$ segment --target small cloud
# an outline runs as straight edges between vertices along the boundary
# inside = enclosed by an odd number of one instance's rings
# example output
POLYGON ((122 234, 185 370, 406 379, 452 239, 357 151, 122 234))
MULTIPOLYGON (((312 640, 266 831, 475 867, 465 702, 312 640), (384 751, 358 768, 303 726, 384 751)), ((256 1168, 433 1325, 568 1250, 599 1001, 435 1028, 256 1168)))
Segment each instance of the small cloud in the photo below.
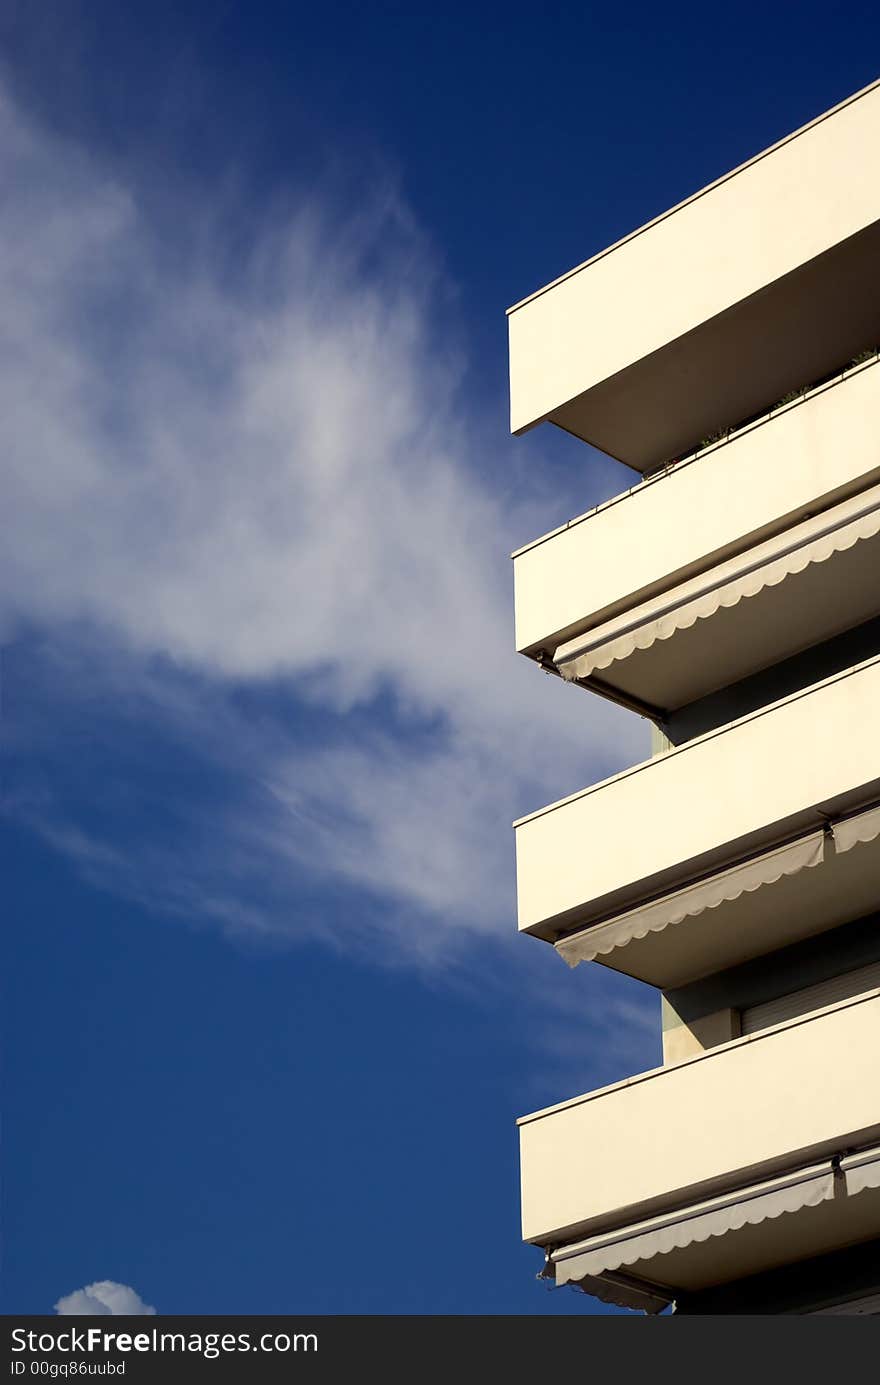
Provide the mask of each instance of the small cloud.
POLYGON ((131 1316, 156 1315, 156 1308, 145 1303, 131 1287, 111 1281, 98 1281, 59 1299, 55 1306, 55 1312, 60 1315, 114 1315, 131 1316))

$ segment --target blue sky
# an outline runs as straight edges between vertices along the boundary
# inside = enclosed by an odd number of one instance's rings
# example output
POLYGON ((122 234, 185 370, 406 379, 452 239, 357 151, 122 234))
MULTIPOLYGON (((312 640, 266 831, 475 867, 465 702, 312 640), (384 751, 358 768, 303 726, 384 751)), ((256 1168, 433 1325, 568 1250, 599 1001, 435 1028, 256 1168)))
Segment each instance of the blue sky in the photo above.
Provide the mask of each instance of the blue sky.
POLYGON ((827 6, 384 6, 8 2, 0 8, 0 284, 6 531, 0 565, 4 745, 4 1311, 38 1313, 99 1280, 129 1286, 160 1313, 592 1313, 596 1304, 534 1282, 541 1255, 519 1243, 515 1115, 656 1063, 659 1007, 649 990, 595 967, 569 974, 544 945, 515 937, 511 819, 646 755, 646 726, 544 676, 513 654, 509 550, 629 484, 625 469, 552 429, 507 437, 505 307, 872 80, 880 67, 880 21, 873 6, 854 2, 829 25, 827 6))

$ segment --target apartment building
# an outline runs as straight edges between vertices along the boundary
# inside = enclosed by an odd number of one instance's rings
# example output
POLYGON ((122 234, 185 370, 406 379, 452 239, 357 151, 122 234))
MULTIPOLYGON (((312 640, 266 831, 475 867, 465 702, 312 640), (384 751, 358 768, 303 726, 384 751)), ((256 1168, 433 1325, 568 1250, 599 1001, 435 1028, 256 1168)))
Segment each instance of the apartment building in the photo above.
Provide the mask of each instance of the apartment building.
POLYGON ((603 965, 636 977, 661 992, 663 1066, 520 1119, 523 1238, 545 1250, 545 1275, 608 1302, 650 1312, 880 1312, 880 175, 880 81, 509 310, 512 431, 550 422, 626 464, 635 482, 621 495, 529 544, 514 555, 517 650, 581 690, 614 700, 654 724, 652 759, 532 813, 515 824, 519 927, 560 953, 559 987, 575 965, 603 965))

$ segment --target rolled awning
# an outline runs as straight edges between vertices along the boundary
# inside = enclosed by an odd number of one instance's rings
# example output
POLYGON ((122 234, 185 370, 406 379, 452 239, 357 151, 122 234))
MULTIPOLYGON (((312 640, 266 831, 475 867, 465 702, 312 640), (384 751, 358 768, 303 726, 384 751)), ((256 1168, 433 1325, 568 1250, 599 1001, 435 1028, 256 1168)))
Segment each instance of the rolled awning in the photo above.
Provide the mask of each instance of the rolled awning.
MULTIPOLYGON (((606 954, 633 941, 697 915, 805 869, 819 865, 824 859, 824 831, 818 831, 725 870, 614 918, 559 939, 554 947, 570 967, 606 954)), ((877 831, 880 835, 880 808, 877 808, 877 831)))
POLYGON ((783 582, 786 578, 880 534, 880 488, 876 487, 833 507, 651 599, 617 617, 560 645, 552 656, 559 672, 568 681, 586 680, 640 650, 644 650, 705 618, 783 582))
MULTIPOLYGON (((786 1214, 794 1213, 847 1193, 830 1162, 826 1161, 791 1175, 754 1184, 728 1196, 698 1203, 673 1215, 633 1225, 610 1234, 556 1250, 551 1256, 557 1285, 581 1282, 651 1261, 656 1257, 786 1214)), ((656 1278, 662 1282, 662 1268, 656 1278)))

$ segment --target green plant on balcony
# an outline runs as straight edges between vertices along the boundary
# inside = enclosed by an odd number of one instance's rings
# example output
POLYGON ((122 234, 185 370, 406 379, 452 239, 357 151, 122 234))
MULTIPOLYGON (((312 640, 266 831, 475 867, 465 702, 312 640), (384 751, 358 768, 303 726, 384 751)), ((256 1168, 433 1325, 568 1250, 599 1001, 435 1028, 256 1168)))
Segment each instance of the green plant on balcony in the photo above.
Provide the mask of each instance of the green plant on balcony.
POLYGON ((729 430, 725 429, 720 429, 704 437, 700 442, 698 451, 705 448, 721 440, 726 437, 729 430))
POLYGON ((783 396, 772 408, 771 412, 795 401, 801 398, 805 394, 805 389, 791 390, 783 396))

